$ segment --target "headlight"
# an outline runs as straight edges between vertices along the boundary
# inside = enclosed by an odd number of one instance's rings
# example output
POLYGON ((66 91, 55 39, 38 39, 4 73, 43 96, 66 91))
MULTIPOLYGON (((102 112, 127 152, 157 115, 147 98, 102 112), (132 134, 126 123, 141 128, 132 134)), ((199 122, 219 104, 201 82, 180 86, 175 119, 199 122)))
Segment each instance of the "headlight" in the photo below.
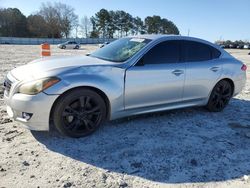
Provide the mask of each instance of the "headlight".
POLYGON ((19 87, 18 92, 23 94, 34 95, 39 93, 55 84, 60 81, 60 79, 55 77, 50 77, 52 78, 45 78, 37 80, 24 83, 20 86, 19 87))

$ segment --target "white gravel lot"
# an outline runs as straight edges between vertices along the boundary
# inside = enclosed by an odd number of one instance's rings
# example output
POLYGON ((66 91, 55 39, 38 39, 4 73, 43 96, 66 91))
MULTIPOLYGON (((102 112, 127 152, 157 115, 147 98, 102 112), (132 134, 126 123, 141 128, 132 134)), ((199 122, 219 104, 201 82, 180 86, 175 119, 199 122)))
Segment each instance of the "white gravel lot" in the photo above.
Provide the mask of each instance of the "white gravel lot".
MULTIPOLYGON (((19 123, 13 122, 7 117, 2 97, 2 89, 0 93, 0 187, 38 187, 95 187, 99 188, 110 187, 136 187, 140 188, 155 187, 250 187, 250 81, 250 56, 247 50, 230 50, 228 51, 248 65, 248 82, 243 92, 234 98, 223 112, 217 113, 210 113, 202 108, 190 108, 137 116, 118 120, 107 123, 93 135, 85 138, 75 139, 63 137, 55 133, 41 132, 32 132, 23 128, 19 123)), ((16 66, 24 64, 39 57, 40 46, 0 45, 0 84, 7 72, 16 66)), ((59 55, 84 54, 98 47, 94 45, 87 45, 78 50, 61 50, 52 45, 52 55, 59 55)))

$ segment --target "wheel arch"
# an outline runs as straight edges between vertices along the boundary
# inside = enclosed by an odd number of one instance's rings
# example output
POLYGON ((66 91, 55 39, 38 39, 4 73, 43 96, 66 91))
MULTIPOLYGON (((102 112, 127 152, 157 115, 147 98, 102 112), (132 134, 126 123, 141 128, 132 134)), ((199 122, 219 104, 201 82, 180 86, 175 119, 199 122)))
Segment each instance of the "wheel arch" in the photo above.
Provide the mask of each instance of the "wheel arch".
POLYGON ((105 103, 107 111, 106 114, 106 119, 110 119, 111 106, 110 101, 105 92, 104 92, 98 88, 91 86, 80 86, 78 87, 74 87, 69 89, 64 92, 58 97, 57 98, 54 102, 51 109, 50 110, 50 114, 49 121, 52 122, 52 118, 55 106, 56 106, 60 98, 64 96, 70 92, 71 92, 78 89, 89 89, 96 92, 98 94, 102 97, 105 103))
POLYGON ((232 90, 232 96, 234 93, 235 86, 233 80, 229 78, 225 77, 226 78, 222 78, 217 81, 216 81, 214 85, 210 91, 210 92, 206 101, 206 105, 209 100, 211 95, 211 94, 213 90, 216 85, 217 84, 221 81, 224 80, 228 82, 229 82, 233 89, 232 90))
MULTIPOLYGON (((214 112, 219 112, 221 111, 225 108, 229 101, 231 97, 232 97, 233 97, 235 86, 233 80, 229 78, 222 78, 218 80, 215 84, 210 93, 206 103, 206 107, 209 111, 214 112), (219 107, 217 107, 218 102, 215 103, 215 104, 212 102, 211 101, 212 94, 214 90, 215 89, 217 84, 221 82, 222 81, 229 83, 231 86, 232 87, 231 96, 230 98, 227 99, 223 99, 224 101, 222 105, 219 105, 219 107)), ((219 99, 219 103, 221 101, 220 97, 219 99)))
POLYGON ((230 83, 230 84, 232 88, 232 96, 234 93, 235 89, 235 85, 232 79, 228 78, 223 78, 219 80, 216 84, 221 81, 224 80, 230 83))

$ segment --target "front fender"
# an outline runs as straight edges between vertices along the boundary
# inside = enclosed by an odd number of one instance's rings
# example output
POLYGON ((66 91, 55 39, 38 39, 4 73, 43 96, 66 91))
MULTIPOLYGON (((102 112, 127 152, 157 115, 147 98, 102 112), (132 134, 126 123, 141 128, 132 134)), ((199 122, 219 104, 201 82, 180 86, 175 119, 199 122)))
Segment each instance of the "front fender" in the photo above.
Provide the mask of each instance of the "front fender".
POLYGON ((103 66, 96 66, 92 67, 81 67, 76 70, 58 76, 61 80, 60 82, 51 87, 44 91, 47 95, 60 95, 71 89, 79 87, 92 87, 101 90, 107 97, 110 103, 111 113, 110 111, 111 119, 113 112, 119 110, 119 111, 124 109, 124 104, 123 102, 124 98, 123 93, 124 95, 124 69, 119 68, 115 67, 103 66))

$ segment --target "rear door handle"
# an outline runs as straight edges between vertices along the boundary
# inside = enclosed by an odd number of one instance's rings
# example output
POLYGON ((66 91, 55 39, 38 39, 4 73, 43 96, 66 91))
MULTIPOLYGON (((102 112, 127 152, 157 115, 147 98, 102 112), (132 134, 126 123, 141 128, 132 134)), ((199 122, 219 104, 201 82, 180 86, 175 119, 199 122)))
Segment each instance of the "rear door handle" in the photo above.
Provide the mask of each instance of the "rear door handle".
POLYGON ((216 72, 219 70, 219 67, 214 67, 210 68, 211 71, 216 72))
POLYGON ((178 76, 184 73, 184 71, 180 70, 176 70, 172 71, 173 74, 177 76, 178 76))

